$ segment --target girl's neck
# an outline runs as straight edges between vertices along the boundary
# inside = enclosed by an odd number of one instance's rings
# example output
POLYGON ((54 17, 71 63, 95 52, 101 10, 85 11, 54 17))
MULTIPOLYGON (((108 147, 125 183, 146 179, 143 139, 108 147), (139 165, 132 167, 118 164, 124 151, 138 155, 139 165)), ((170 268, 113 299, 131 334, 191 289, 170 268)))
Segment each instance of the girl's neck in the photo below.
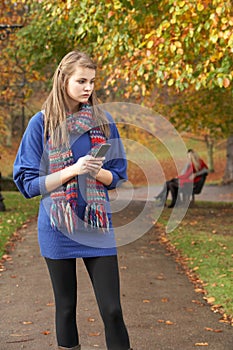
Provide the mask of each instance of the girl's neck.
POLYGON ((67 111, 68 114, 72 114, 76 113, 80 110, 81 104, 79 103, 73 106, 69 105, 71 106, 68 106, 67 111))

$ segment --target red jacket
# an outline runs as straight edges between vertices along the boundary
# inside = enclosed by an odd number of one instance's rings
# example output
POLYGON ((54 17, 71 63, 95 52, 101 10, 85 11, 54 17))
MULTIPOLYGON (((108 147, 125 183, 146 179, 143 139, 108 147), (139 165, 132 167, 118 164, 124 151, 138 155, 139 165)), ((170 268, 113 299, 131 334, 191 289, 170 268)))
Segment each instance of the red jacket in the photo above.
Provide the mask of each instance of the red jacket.
POLYGON ((193 164, 191 162, 188 166, 184 174, 178 176, 180 186, 183 187, 185 183, 190 183, 194 182, 194 183, 199 181, 201 176, 195 176, 195 178, 194 179, 190 178, 191 175, 196 173, 204 169, 208 169, 208 167, 202 159, 200 161, 200 168, 197 172, 195 169, 193 164))

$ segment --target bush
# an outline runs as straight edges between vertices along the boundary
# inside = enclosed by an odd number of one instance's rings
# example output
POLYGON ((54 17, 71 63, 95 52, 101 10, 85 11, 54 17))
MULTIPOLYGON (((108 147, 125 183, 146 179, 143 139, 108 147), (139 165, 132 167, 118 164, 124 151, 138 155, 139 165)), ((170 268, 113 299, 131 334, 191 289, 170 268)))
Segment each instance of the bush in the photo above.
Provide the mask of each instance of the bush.
POLYGON ((1 179, 0 188, 1 186, 1 191, 16 191, 18 190, 16 185, 15 184, 13 180, 13 178, 9 177, 2 177, 1 179))

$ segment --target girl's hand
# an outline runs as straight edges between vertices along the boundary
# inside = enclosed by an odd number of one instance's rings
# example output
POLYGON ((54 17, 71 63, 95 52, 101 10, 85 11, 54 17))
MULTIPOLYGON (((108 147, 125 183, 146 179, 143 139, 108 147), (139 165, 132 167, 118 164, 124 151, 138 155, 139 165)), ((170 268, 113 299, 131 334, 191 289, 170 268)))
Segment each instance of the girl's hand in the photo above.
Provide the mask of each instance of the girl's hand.
POLYGON ((91 176, 96 177, 102 166, 105 159, 104 157, 98 158, 94 158, 94 157, 90 155, 85 155, 87 156, 81 157, 79 158, 77 162, 73 165, 76 175, 80 175, 88 173, 90 173, 91 176))
POLYGON ((105 159, 105 157, 100 157, 96 158, 91 156, 88 157, 90 157, 87 162, 87 167, 89 172, 92 177, 96 178, 96 177, 103 165, 103 163, 105 159))

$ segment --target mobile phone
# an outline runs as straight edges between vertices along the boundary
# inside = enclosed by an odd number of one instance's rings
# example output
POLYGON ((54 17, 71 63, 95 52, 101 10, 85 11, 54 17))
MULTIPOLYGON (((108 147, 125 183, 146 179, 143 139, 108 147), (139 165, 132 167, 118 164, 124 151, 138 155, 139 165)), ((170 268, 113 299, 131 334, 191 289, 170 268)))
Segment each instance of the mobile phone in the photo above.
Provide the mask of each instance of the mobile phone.
POLYGON ((111 145, 112 144, 106 143, 104 144, 102 144, 94 156, 95 158, 100 157, 104 157, 107 152, 109 149, 111 145))

